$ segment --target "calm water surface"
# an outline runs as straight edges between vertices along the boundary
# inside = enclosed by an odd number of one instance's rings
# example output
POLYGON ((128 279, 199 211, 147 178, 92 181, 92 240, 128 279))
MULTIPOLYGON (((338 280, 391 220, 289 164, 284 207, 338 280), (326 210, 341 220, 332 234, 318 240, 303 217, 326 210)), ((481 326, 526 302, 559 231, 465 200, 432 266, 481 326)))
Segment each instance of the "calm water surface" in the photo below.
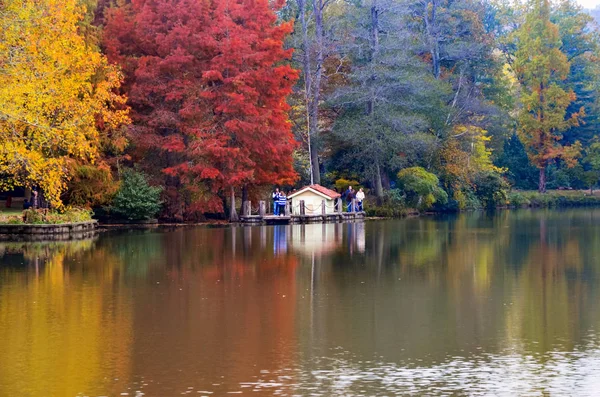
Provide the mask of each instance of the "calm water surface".
POLYGON ((220 228, 189 228, 103 233, 95 239, 73 242, 39 243, 0 243, 0 396, 223 396, 232 395, 272 396, 521 395, 600 395, 600 210, 567 211, 505 211, 492 216, 481 213, 444 217, 342 224, 220 228))

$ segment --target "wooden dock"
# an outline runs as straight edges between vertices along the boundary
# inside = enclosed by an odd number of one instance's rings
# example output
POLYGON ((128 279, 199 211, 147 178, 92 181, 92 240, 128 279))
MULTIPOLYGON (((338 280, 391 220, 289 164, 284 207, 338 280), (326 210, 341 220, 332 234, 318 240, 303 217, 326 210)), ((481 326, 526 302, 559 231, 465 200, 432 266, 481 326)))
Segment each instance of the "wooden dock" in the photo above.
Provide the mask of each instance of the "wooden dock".
POLYGON ((283 216, 269 215, 248 215, 240 217, 240 222, 247 224, 287 224, 320 223, 331 223, 349 221, 363 221, 365 217, 365 212, 345 212, 343 213, 337 213, 321 215, 287 215, 283 216))

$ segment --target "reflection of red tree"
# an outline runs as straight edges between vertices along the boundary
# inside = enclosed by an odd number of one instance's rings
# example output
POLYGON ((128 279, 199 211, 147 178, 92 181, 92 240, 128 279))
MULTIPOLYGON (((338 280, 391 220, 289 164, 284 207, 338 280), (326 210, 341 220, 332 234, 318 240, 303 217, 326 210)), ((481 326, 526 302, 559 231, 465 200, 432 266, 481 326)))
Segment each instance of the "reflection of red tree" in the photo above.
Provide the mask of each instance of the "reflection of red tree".
POLYGON ((159 394, 179 391, 180 386, 189 384, 191 371, 198 374, 196 386, 213 391, 217 394, 231 391, 232 386, 239 383, 256 381, 262 370, 272 371, 287 367, 294 358, 296 346, 295 318, 296 302, 296 275, 297 259, 292 255, 275 256, 271 253, 249 251, 244 253, 234 249, 219 257, 215 256, 196 270, 184 263, 181 267, 170 268, 170 282, 160 299, 138 308, 139 326, 145 329, 145 339, 137 340, 141 359, 137 360, 146 377, 167 378, 155 392, 159 394), (168 375, 148 373, 154 369, 159 371, 165 368, 174 368, 173 372, 168 375), (212 385, 221 382, 227 383, 228 387, 212 385), (171 342, 166 341, 159 335, 168 335, 171 342), (158 327, 154 333, 146 327, 158 327), (176 372, 175 368, 183 368, 181 373, 176 372), (167 316, 158 320, 156 315, 167 316))

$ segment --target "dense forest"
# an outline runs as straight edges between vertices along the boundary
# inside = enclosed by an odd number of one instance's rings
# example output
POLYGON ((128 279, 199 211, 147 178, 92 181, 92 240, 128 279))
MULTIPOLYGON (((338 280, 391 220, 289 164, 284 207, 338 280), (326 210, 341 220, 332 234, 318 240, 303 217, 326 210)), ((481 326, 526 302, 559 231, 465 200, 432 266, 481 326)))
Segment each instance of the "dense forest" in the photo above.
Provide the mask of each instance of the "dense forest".
POLYGON ((160 196, 161 218, 182 221, 224 215, 235 198, 265 199, 275 184, 286 190, 313 183, 341 190, 351 184, 366 187, 373 204, 456 210, 506 204, 508 190, 587 189, 597 186, 600 178, 600 99, 600 37, 594 17, 600 10, 585 11, 573 1, 389 0, 122 0, 6 0, 0 4, 0 189, 39 188, 54 207, 66 205, 108 208, 114 200, 126 200, 124 189, 137 196, 160 196))

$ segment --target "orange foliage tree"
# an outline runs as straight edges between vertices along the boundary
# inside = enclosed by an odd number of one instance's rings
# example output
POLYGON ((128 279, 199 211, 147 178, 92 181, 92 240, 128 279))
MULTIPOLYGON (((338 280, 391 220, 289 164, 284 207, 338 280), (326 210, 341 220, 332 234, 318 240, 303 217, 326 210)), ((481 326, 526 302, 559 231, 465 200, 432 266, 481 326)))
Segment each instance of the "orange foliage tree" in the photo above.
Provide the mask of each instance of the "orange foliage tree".
POLYGON ((562 159, 569 166, 575 166, 581 147, 578 141, 572 146, 561 145, 562 132, 572 125, 577 125, 579 117, 583 115, 583 109, 567 117, 567 108, 576 99, 575 92, 563 90, 562 83, 567 77, 570 67, 567 57, 561 50, 561 42, 558 26, 550 22, 550 5, 548 0, 533 0, 525 22, 517 32, 518 46, 514 63, 514 68, 522 88, 521 99, 522 108, 519 117, 519 136, 525 147, 531 161, 539 170, 539 191, 543 193, 546 189, 546 169, 551 160, 562 159))

